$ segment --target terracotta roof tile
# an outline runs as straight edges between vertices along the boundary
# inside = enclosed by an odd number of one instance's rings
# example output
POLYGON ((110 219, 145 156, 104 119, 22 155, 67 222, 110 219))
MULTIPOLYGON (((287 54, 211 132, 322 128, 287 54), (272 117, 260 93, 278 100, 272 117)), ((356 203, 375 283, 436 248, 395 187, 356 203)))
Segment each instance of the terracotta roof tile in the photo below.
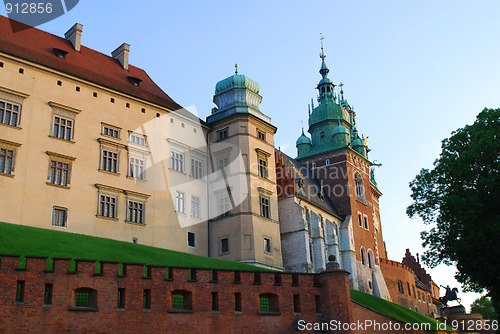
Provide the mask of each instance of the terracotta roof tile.
MULTIPOLYGON (((116 59, 86 47, 82 45, 81 52, 75 51, 71 43, 65 39, 9 19, 0 15, 0 51, 74 76, 135 97, 175 110, 182 108, 159 87, 155 84, 145 71, 130 64, 127 72, 116 59), (64 59, 58 58, 54 52, 53 48, 61 49, 69 52, 64 59), (142 80, 138 88, 129 81, 128 76, 136 77, 142 80)), ((195 115, 189 114, 191 118, 195 115)))

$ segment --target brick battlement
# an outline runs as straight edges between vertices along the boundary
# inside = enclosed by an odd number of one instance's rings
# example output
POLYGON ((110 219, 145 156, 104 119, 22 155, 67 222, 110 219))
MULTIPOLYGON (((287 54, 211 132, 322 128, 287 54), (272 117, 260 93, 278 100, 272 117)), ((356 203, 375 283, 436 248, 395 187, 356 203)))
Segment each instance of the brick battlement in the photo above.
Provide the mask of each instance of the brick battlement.
POLYGON ((384 264, 390 266, 392 266, 399 267, 412 273, 413 275, 414 273, 414 271, 408 266, 400 262, 397 262, 397 261, 380 258, 379 260, 380 260, 381 265, 384 264))
POLYGON ((43 257, 26 256, 26 268, 18 269, 20 255, 2 255, 0 259, 0 332, 33 333, 68 331, 75 332, 162 332, 168 330, 174 332, 251 332, 257 328, 267 332, 291 331, 296 320, 304 319, 310 322, 335 319, 349 321, 351 304, 347 271, 333 270, 318 274, 304 274, 250 271, 212 270, 204 268, 186 268, 159 266, 146 266, 141 263, 124 263, 100 261, 75 258, 74 270, 70 270, 70 258, 54 258, 52 270, 46 270, 47 258, 43 257))

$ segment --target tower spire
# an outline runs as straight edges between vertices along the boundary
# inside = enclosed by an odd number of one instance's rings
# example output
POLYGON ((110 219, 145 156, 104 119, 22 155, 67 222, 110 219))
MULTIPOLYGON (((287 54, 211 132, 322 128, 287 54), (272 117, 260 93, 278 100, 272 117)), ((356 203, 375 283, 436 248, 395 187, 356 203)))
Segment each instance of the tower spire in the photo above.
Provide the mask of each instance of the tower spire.
POLYGON ((238 68, 239 66, 236 62, 235 67, 235 74, 238 74, 238 68))
POLYGON ((322 65, 320 71, 319 71, 323 78, 327 78, 326 77, 329 72, 329 70, 327 66, 326 65, 325 59, 326 57, 326 53, 324 52, 324 48, 323 43, 324 37, 321 32, 320 34, 321 48, 320 58, 322 59, 322 65))

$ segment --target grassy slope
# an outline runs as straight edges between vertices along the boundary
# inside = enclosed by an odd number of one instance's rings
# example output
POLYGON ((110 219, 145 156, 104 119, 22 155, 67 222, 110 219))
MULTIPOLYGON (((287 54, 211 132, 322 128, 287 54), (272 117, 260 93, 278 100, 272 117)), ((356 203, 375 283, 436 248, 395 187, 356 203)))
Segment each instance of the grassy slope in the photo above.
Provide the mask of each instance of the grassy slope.
POLYGON ((91 259, 111 261, 142 263, 153 265, 222 269, 239 270, 258 270, 260 268, 240 263, 199 256, 136 244, 78 234, 55 231, 37 228, 4 223, 0 223, 0 254, 12 254, 57 257, 67 257, 75 259, 91 259))
MULTIPOLYGON (((407 323, 431 323, 431 330, 437 330, 437 322, 436 320, 401 306, 396 304, 362 292, 351 290, 351 299, 362 305, 387 316, 393 319, 407 323)), ((453 328, 447 327, 450 332, 453 328)))

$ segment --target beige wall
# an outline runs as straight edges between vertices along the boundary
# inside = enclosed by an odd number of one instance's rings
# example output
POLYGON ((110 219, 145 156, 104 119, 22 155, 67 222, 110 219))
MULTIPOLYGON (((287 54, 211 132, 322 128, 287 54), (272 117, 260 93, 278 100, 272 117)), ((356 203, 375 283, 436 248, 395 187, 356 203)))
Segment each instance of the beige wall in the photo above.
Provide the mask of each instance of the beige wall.
MULTIPOLYGON (((0 86, 29 95, 23 102, 19 127, 15 128, 0 124, 0 140, 7 140, 21 145, 15 152, 15 173, 13 177, 0 175, 0 206, 0 221, 116 239, 131 242, 134 237, 139 243, 203 255, 207 255, 207 224, 190 217, 190 194, 199 192, 200 185, 190 185, 186 191, 186 214, 178 219, 173 206, 169 185, 185 182, 189 175, 170 176, 176 173, 169 170, 169 137, 176 136, 178 141, 193 135, 193 128, 198 128, 197 135, 203 139, 204 135, 199 124, 163 108, 90 83, 0 54, 0 60, 5 64, 0 70, 0 86), (129 148, 128 141, 128 131, 136 130, 149 121, 157 119, 157 113, 163 118, 175 118, 174 125, 184 123, 184 128, 158 135, 167 143, 148 157, 148 165, 155 164, 154 168, 146 171, 146 182, 127 177, 129 148), (54 106, 54 102, 76 112, 73 141, 68 141, 49 137, 52 129, 54 106), (49 156, 47 151, 73 158, 69 187, 65 188, 47 184, 49 172, 49 156), (117 219, 108 219, 96 216, 98 208, 98 191, 97 184, 116 188, 118 193, 117 219), (118 174, 99 171, 101 147, 100 138, 116 144, 120 153, 118 174), (125 222, 127 192, 146 198, 145 215, 145 224, 134 224, 125 222), (68 208, 67 227, 56 227, 51 225, 52 209, 54 205, 68 208), (101 122, 121 128, 121 140, 101 134, 101 122), (197 248, 187 247, 187 229, 197 232, 197 248), (158 181, 166 178, 168 182, 158 189, 158 181), (19 68, 24 68, 24 74, 19 74, 19 68), (98 97, 92 97, 95 91, 98 97), (159 156, 164 160, 162 165, 159 156)), ((0 94, 0 100, 11 99, 5 91, 0 94)), ((151 150, 150 142, 152 138, 148 136, 148 150, 151 150)), ((186 161, 186 170, 191 168, 186 161)))

